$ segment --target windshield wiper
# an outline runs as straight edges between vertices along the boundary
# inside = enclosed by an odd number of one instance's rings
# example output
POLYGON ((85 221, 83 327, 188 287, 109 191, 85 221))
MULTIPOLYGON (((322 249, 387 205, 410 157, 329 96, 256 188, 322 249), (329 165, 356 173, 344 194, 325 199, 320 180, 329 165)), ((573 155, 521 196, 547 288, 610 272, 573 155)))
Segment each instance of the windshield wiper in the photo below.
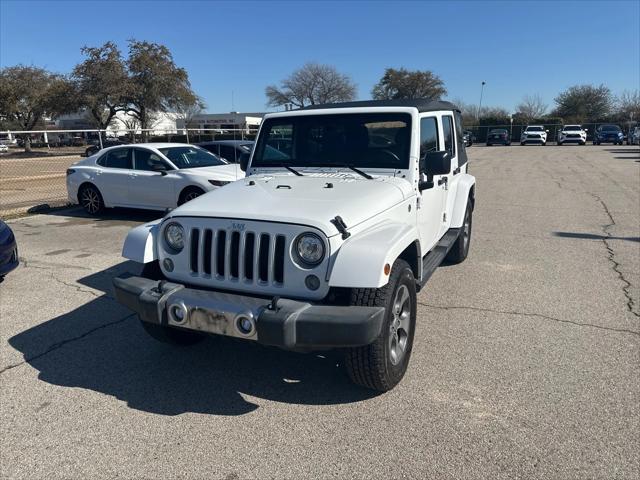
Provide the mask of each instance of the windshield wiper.
POLYGON ((303 174, 289 166, 284 164, 280 164, 279 167, 284 168, 293 173, 297 176, 303 176, 303 174))
POLYGON ((365 172, 349 164, 335 163, 326 163, 328 164, 317 165, 313 165, 311 166, 315 166, 338 167, 347 168, 351 170, 365 178, 369 180, 373 180, 373 177, 365 172))

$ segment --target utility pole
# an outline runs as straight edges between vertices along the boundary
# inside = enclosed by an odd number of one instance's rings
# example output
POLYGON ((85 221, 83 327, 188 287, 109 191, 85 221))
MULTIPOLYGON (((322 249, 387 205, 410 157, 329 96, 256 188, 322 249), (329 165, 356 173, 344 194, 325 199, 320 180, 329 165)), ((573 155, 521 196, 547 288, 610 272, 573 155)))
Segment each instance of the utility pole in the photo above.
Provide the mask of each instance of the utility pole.
POLYGON ((481 91, 479 105, 477 113, 477 122, 479 122, 479 118, 482 104, 483 92, 484 87, 486 83, 485 81, 482 81, 481 86, 481 91))

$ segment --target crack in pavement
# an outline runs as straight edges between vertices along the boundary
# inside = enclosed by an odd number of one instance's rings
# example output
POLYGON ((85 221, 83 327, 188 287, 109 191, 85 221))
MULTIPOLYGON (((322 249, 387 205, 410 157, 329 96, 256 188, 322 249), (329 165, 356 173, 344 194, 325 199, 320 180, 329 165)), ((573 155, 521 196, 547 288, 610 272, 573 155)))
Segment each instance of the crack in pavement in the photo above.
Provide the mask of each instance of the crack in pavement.
MULTIPOLYGON (((620 268, 621 264, 615 259, 615 252, 606 237, 601 239, 607 251, 608 259, 612 265, 613 271, 617 274, 620 281, 624 284, 622 288, 623 293, 626 299, 626 304, 627 310, 635 316, 640 318, 640 313, 634 311, 635 302, 630 292, 632 285, 626 278, 620 268)), ((616 223, 608 207, 599 195, 590 192, 586 192, 599 202, 609 219, 610 223, 601 226, 603 234, 610 239, 614 237, 609 230, 616 225, 616 223)))
POLYGON ((106 323, 89 330, 82 334, 68 339, 62 340, 51 345, 44 351, 36 355, 26 358, 22 361, 14 364, 9 365, 0 370, 0 375, 7 371, 38 359, 68 344, 82 339, 99 330, 121 323, 137 315, 133 313, 114 321, 106 323))
POLYGON ((419 305, 431 308, 446 310, 452 310, 459 309, 494 313, 499 314, 539 318, 550 321, 569 324, 581 327, 587 327, 621 333, 627 333, 640 337, 640 332, 626 329, 613 328, 595 324, 583 323, 558 318, 536 313, 509 311, 469 306, 448 306, 428 304, 421 302, 417 302, 419 305))

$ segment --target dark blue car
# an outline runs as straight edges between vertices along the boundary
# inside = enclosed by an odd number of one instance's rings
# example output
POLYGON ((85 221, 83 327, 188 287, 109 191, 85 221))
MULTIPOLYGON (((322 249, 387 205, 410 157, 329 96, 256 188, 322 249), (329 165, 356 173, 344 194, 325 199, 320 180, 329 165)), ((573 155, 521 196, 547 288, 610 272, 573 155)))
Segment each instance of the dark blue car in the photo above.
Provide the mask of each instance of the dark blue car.
POLYGON ((624 135, 621 129, 618 125, 613 125, 607 124, 598 126, 595 132, 593 140, 593 145, 599 145, 603 143, 612 143, 615 145, 623 145, 624 135))
POLYGON ((5 275, 16 268, 19 264, 17 246, 14 234, 9 226, 0 219, 0 282, 4 277, 5 275))

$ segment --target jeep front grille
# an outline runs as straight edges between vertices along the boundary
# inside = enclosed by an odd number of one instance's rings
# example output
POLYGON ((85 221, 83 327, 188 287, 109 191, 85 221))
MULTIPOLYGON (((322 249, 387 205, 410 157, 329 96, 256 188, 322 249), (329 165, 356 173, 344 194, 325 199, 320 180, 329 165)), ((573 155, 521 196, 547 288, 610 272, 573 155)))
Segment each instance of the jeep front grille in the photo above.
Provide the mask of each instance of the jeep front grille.
POLYGON ((235 280, 257 284, 266 284, 283 285, 284 281, 286 237, 280 234, 273 235, 268 233, 260 232, 231 231, 223 229, 206 229, 192 228, 190 233, 189 256, 190 272, 199 276, 214 277, 220 280, 235 280))

